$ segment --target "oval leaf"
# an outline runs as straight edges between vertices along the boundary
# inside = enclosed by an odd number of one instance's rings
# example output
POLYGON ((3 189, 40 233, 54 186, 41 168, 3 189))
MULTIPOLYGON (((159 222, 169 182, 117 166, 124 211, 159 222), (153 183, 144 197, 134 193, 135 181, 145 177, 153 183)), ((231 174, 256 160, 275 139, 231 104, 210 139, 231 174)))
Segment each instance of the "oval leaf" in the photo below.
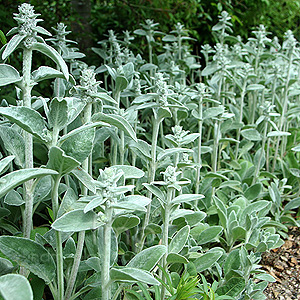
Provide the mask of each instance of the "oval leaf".
POLYGON ((63 215, 59 218, 55 220, 51 227, 56 230, 58 231, 67 232, 77 232, 85 230, 95 229, 103 225, 104 224, 102 221, 98 220, 98 215, 92 211, 90 211, 86 213, 85 214, 83 210, 79 209, 78 210, 74 210, 67 213, 63 215))
POLYGON ((49 253, 44 247, 37 243, 31 240, 25 238, 8 236, 0 236, 0 247, 1 251, 10 259, 17 262, 21 266, 23 266, 42 279, 47 283, 51 283, 54 278, 56 273, 56 266, 54 261, 52 257, 49 253))
POLYGON ((113 114, 96 113, 92 118, 93 122, 98 121, 102 121, 112 125, 123 131, 135 141, 137 142, 137 140, 135 132, 132 127, 125 118, 119 115, 113 114))
POLYGON ((4 300, 33 300, 33 294, 29 281, 24 276, 17 274, 6 274, 8 275, 1 276, 0 279, 0 293, 4 300))
POLYGON ((52 47, 44 43, 41 43, 37 42, 32 46, 32 50, 35 50, 40 52, 52 59, 60 68, 66 80, 69 80, 69 75, 68 68, 65 62, 59 53, 52 47))
POLYGON ((26 169, 14 171, 0 178, 0 197, 4 196, 7 192, 19 185, 31 179, 36 178, 37 178, 49 175, 55 175, 59 174, 56 171, 47 169, 37 168, 32 168, 30 169, 26 169))
POLYGON ((3 86, 20 81, 21 79, 19 72, 13 67, 9 65, 5 64, 0 64, 0 86, 3 86))
POLYGON ((221 226, 212 226, 206 229, 201 232, 197 239, 198 243, 198 245, 202 245, 207 243, 210 242, 214 241, 215 238, 219 236, 223 229, 221 226))
POLYGON ((156 265, 167 251, 167 250, 166 246, 162 245, 157 245, 148 248, 142 251, 132 258, 130 262, 127 265, 127 267, 140 269, 142 270, 151 271, 156 265))
POLYGON ((119 235, 123 232, 132 228, 136 226, 140 223, 140 218, 132 215, 133 216, 120 216, 116 218, 113 222, 112 226, 117 235, 119 235))
POLYGON ((169 253, 178 253, 182 250, 186 243, 188 239, 190 231, 190 228, 187 224, 186 226, 180 229, 172 239, 169 245, 168 250, 169 253))
POLYGON ((157 285, 161 284, 151 275, 151 273, 140 269, 134 268, 130 268, 126 267, 124 268, 112 268, 110 271, 110 277, 112 281, 131 282, 140 282, 152 285, 157 285))
POLYGON ((222 255, 222 252, 220 251, 213 251, 215 252, 210 252, 206 253, 194 261, 194 264, 198 273, 199 273, 207 269, 213 265, 222 255))
POLYGON ((261 140, 261 136, 259 132, 255 129, 251 128, 250 129, 246 129, 241 131, 241 135, 245 138, 251 141, 259 141, 261 140))
POLYGON ((122 170, 124 174, 125 175, 123 175, 125 179, 138 179, 143 177, 145 173, 141 170, 133 166, 125 165, 115 165, 110 168, 112 168, 118 170, 122 170))

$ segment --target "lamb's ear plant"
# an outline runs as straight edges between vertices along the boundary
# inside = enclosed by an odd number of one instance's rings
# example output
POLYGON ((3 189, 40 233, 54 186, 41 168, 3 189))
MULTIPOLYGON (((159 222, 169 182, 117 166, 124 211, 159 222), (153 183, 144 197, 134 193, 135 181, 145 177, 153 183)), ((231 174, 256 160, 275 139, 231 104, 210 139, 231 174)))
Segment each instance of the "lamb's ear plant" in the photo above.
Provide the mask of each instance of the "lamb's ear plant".
MULTIPOLYGON (((146 37, 149 57, 145 60, 142 52, 136 55, 132 38, 127 31, 123 40, 111 30, 107 40, 98 42, 103 48, 92 49, 104 60, 97 69, 78 61, 83 55, 70 46, 65 25, 59 23, 54 38, 47 39, 54 45, 49 47, 40 35, 49 33, 37 24, 40 20, 30 4, 22 4, 15 18, 19 26, 11 30, 12 39, 2 47, 1 54, 5 62, 0 65, 0 86, 16 85, 16 101, 7 95, 1 103, 0 145, 2 154, 0 162, 1 232, 14 236, 0 236, 0 248, 5 258, 1 258, 0 292, 5 300, 8 296, 2 289, 3 282, 18 283, 24 288, 23 298, 33 299, 26 277, 14 273, 33 276, 42 283, 40 289, 50 290, 54 300, 96 299, 109 300, 156 299, 264 299, 263 291, 269 281, 275 281, 259 265, 262 253, 281 246, 290 224, 299 225, 291 215, 299 206, 299 157, 298 134, 299 67, 297 63, 299 52, 295 38, 288 31, 282 47, 275 37, 272 41, 263 26, 253 32, 254 37, 243 43, 241 38, 232 36, 230 16, 224 11, 213 29, 216 39, 215 47, 203 46, 202 51, 206 65, 201 72, 197 58, 190 54, 188 33, 180 23, 167 35, 158 31, 158 24, 149 21, 134 33, 146 37), (45 96, 32 97, 34 87, 44 79, 54 79, 53 98, 45 96), (40 66, 37 70, 31 71, 36 52, 44 54, 54 61, 55 68, 40 66), (20 73, 8 63, 9 56, 21 49, 24 69, 20 73), (50 224, 32 229, 33 213, 50 224), (96 79, 102 77, 105 89, 96 79), (70 75, 65 60, 70 64, 70 75), (158 34, 165 37, 156 40, 158 34)), ((36 284, 32 284, 33 295, 37 290, 36 284)))
MULTIPOLYGON (((6 82, 2 82, 2 85, 13 83, 15 83, 22 89, 22 106, 25 108, 31 109, 32 101, 31 91, 35 84, 45 76, 43 73, 51 74, 54 70, 51 68, 40 67, 35 73, 36 76, 32 80, 32 59, 33 51, 39 52, 49 57, 58 64, 64 77, 68 80, 69 76, 68 69, 64 61, 55 49, 47 45, 39 34, 51 35, 49 32, 36 24, 42 19, 36 19, 39 15, 34 12, 34 7, 26 3, 19 6, 19 13, 14 15, 14 19, 18 22, 18 27, 13 28, 8 34, 13 36, 6 45, 2 53, 2 59, 5 60, 18 48, 22 48, 23 58, 23 62, 22 77, 16 69, 11 66, 4 64, 1 65, 2 71, 6 73, 6 82)), ((24 185, 25 216, 23 230, 25 238, 29 238, 32 227, 33 193, 33 181, 27 181, 24 185)), ((24 168, 33 168, 33 145, 32 132, 26 128, 23 135, 24 137, 25 151, 25 161, 24 168)), ((12 115, 18 112, 14 110, 12 110, 12 115)), ((27 126, 22 124, 18 124, 23 128, 27 126)), ((32 128, 37 124, 31 124, 32 128)), ((42 139, 45 139, 44 135, 42 139)))

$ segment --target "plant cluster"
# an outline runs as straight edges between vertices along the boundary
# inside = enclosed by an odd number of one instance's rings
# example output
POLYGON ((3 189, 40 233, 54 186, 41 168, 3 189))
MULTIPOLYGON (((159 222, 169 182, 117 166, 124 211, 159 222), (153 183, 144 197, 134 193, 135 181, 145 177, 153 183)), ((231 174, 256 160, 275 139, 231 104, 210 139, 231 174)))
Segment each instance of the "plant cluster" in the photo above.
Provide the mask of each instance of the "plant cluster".
POLYGON ((170 33, 164 34, 152 20, 147 20, 133 34, 125 30, 123 38, 110 29, 107 39, 99 42, 99 47, 92 50, 100 56, 99 67, 89 66, 79 60, 84 57, 67 37, 68 33, 64 24, 58 24, 54 36, 38 24, 41 20, 32 5, 24 3, 13 17, 18 24, 7 34, 12 36, 1 50, 0 86, 15 85, 16 99, 3 96, 0 109, 1 171, 0 244, 1 256, 0 293, 4 299, 100 299, 104 300, 175 299, 265 299, 263 291, 274 278, 263 270, 259 264, 262 253, 281 246, 290 225, 299 226, 297 211, 300 204, 299 129, 299 99, 300 93, 299 70, 300 48, 291 31, 287 32, 282 44, 261 25, 246 42, 233 35, 230 15, 224 11, 213 29, 217 42, 215 46, 202 45, 206 66, 202 67, 190 51, 191 38, 182 24, 178 23, 170 33), (52 83, 52 95, 34 95, 34 87, 45 80, 52 83), (10 55, 20 50, 22 54, 22 70, 18 70, 7 62, 10 55), (134 53, 133 39, 143 39, 148 47, 147 56, 134 53), (54 66, 41 66, 32 71, 33 61, 37 55, 46 55, 54 66))

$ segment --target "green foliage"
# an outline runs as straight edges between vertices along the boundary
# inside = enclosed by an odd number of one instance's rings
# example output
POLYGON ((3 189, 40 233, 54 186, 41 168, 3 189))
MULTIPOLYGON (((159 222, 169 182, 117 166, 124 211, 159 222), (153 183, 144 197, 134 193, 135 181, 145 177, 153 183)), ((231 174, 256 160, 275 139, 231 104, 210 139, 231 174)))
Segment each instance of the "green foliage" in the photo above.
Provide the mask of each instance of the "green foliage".
MULTIPOLYGON (((55 30, 56 36, 48 40, 53 46, 48 45, 40 35, 52 35, 38 24, 40 20, 31 5, 23 4, 14 18, 18 25, 10 31, 12 36, 0 51, 5 63, 0 64, 0 85, 4 90, 13 86, 16 90, 13 99, 6 94, 1 101, 0 147, 2 156, 0 162, 0 230, 1 268, 0 291, 5 299, 4 287, 8 282, 20 281, 26 297, 32 298, 32 292, 25 278, 15 273, 30 275, 38 287, 33 288, 34 295, 50 290, 54 299, 153 299, 220 299, 264 299, 263 291, 273 277, 265 273, 259 265, 262 253, 281 246, 289 225, 300 226, 294 217, 299 207, 299 107, 300 83, 298 79, 300 48, 291 30, 286 32, 282 41, 272 37, 262 24, 246 40, 236 36, 232 2, 222 3, 210 3, 211 15, 220 10, 220 16, 213 19, 211 42, 216 40, 214 47, 204 44, 201 51, 207 65, 203 68, 191 51, 194 42, 185 26, 179 23, 169 31, 167 22, 161 24, 163 33, 156 20, 146 19, 131 35, 127 30, 123 37, 111 30, 93 51, 98 56, 97 67, 89 67, 79 59, 85 57, 67 38, 66 26, 60 23, 55 30), (54 67, 39 65, 35 54, 48 57, 54 67), (141 48, 135 49, 133 37, 142 40, 141 48), (36 91, 44 85, 48 87, 36 98, 36 91), (15 57, 20 61, 16 64, 7 57, 15 57), (223 5, 229 7, 229 12, 223 11, 223 5)), ((171 20, 185 17, 175 10, 184 3, 169 1, 163 9, 171 20)), ((140 11, 146 8, 132 1, 131 6, 140 11)), ((209 4, 190 2, 198 7, 209 4)), ((16 293, 12 287, 8 293, 16 293)))

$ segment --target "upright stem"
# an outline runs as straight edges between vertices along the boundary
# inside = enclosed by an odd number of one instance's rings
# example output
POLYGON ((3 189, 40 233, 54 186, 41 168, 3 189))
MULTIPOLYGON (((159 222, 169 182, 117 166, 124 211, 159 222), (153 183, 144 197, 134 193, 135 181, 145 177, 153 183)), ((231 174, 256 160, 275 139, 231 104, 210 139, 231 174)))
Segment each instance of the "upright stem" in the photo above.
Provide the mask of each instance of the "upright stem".
MULTIPOLYGON (((57 299, 60 300, 64 300, 64 280, 63 259, 63 249, 62 245, 61 232, 57 231, 56 232, 56 254, 57 272, 57 276, 58 290, 57 299)), ((52 201, 52 208, 53 212, 54 220, 57 218, 58 208, 59 208, 58 195, 58 190, 61 177, 59 175, 54 178, 51 195, 52 201)))
MULTIPOLYGON (((246 90, 246 88, 247 80, 245 79, 242 89, 240 105, 240 112, 239 119, 239 123, 242 123, 243 117, 243 111, 244 101, 246 90)), ((235 159, 237 159, 238 155, 239 147, 239 142, 237 142, 236 147, 235 159)), ((237 131, 237 141, 240 141, 241 128, 240 127, 237 131)))
MULTIPOLYGON (((282 113, 281 115, 279 127, 279 131, 283 131, 282 130, 286 117, 286 113, 288 105, 288 96, 290 73, 292 65, 293 59, 293 50, 290 50, 289 60, 287 72, 287 76, 285 84, 283 100, 283 104, 282 113)), ((277 158, 279 150, 279 146, 281 139, 280 135, 277 139, 276 147, 273 161, 272 172, 276 171, 275 170, 277 158)))
MULTIPOLYGON (((68 300, 71 296, 72 295, 76 280, 79 267, 82 255, 84 245, 85 237, 85 231, 80 231, 78 235, 77 247, 71 272, 65 295, 65 300, 68 300)), ((88 103, 84 109, 83 114, 83 123, 86 124, 90 122, 91 121, 92 109, 92 102, 88 103)), ((87 172, 90 173, 89 162, 91 161, 91 157, 88 157, 82 164, 83 169, 87 172)), ((88 192, 88 191, 86 187, 82 187, 82 194, 87 196, 88 192)))
MULTIPOLYGON (((62 80, 61 78, 56 78, 54 82, 54 97, 61 97, 65 96, 60 93, 60 88, 62 80)), ((60 48, 57 49, 57 50, 60 55, 63 54, 60 52, 62 52, 60 48)), ((57 70, 60 70, 60 68, 57 64, 57 70)))
POLYGON ((111 245, 111 240, 112 218, 112 208, 108 207, 106 207, 105 213, 107 220, 106 224, 104 226, 104 238, 103 242, 104 248, 103 259, 101 276, 102 278, 102 300, 110 300, 111 298, 110 281, 110 273, 109 275, 110 267, 111 245))
MULTIPOLYGON (((155 180, 156 166, 156 156, 157 142, 159 131, 159 126, 162 121, 163 120, 158 120, 154 118, 153 119, 153 129, 152 136, 151 157, 151 161, 149 173, 149 177, 148 182, 150 183, 154 181, 155 180)), ((149 223, 150 216, 151 210, 151 202, 147 207, 147 211, 145 217, 142 227, 141 231, 141 235, 139 251, 141 251, 143 247, 144 241, 144 235, 145 229, 149 223)), ((148 193, 148 198, 152 199, 152 194, 149 190, 148 193)))
POLYGON ((120 164, 123 165, 124 163, 125 147, 125 142, 124 131, 120 131, 120 150, 119 148, 120 156, 120 164))
MULTIPOLYGON (((163 269, 167 271, 167 265, 168 245, 169 227, 170 219, 171 203, 173 192, 173 188, 168 188, 167 195, 167 201, 164 211, 163 224, 162 245, 164 245, 167 247, 167 250, 162 259, 162 265, 163 269)), ((165 295, 165 288, 166 287, 162 286, 161 291, 161 299, 164 299, 165 295)), ((162 274, 161 274, 163 282, 164 281, 167 280, 166 279, 164 275, 162 274)))
POLYGON ((198 109, 199 116, 198 127, 198 131, 199 135, 198 140, 198 157, 197 162, 198 166, 197 167, 196 184, 195 193, 198 194, 199 192, 200 180, 201 162, 202 164, 201 155, 202 137, 202 127, 203 123, 202 118, 203 114, 202 103, 202 96, 199 100, 198 109))
POLYGON ((216 121, 214 128, 214 142, 212 156, 212 168, 213 172, 216 172, 217 170, 218 152, 219 139, 220 131, 220 126, 219 121, 216 121))
MULTIPOLYGON (((32 49, 27 49, 25 48, 23 52, 23 84, 22 88, 23 96, 23 106, 31 108, 31 92, 32 88, 31 77, 32 53, 32 49)), ((24 184, 25 216, 23 232, 24 238, 30 238, 30 235, 32 227, 33 199, 33 192, 32 188, 33 184, 33 180, 29 180, 24 184)), ((33 168, 33 142, 32 135, 24 131, 23 133, 24 137, 25 145, 25 168, 33 168)))
POLYGON ((255 171, 252 183, 252 185, 255 184, 255 183, 257 179, 260 168, 261 161, 263 156, 265 144, 267 139, 268 122, 269 121, 265 120, 265 125, 263 138, 262 142, 262 146, 261 151, 257 165, 255 167, 255 171))

